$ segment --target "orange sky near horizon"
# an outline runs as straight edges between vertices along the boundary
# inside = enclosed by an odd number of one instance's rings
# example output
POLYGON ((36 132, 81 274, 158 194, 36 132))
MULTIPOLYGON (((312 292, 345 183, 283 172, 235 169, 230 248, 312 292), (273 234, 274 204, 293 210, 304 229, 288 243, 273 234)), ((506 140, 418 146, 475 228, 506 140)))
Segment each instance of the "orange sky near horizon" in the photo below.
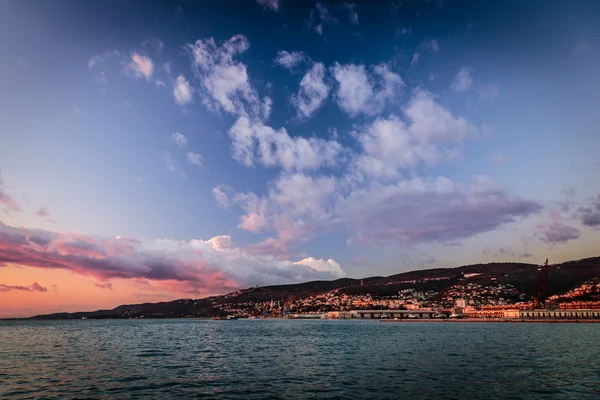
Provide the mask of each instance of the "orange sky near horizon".
POLYGON ((0 268, 2 278, 0 283, 7 286, 22 286, 29 287, 35 282, 48 290, 44 292, 36 291, 15 290, 0 291, 0 318, 27 317, 42 314, 60 312, 93 311, 100 309, 110 309, 123 304, 134 304, 138 303, 168 301, 180 298, 201 297, 205 295, 192 294, 178 291, 166 290, 159 284, 151 281, 115 279, 105 282, 101 281, 89 276, 75 274, 67 270, 25 267, 13 265, 0 268), (106 284, 109 281, 113 288, 102 288, 96 285, 106 284))

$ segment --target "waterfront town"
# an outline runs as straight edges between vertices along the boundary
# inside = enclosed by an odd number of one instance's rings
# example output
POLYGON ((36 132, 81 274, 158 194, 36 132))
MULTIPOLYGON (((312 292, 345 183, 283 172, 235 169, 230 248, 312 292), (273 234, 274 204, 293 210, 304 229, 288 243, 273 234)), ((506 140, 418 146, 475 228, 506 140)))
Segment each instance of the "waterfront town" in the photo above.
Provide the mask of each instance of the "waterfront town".
MULTIPOLYGON (((341 289, 332 290, 326 293, 298 299, 291 295, 287 298, 262 302, 224 303, 219 306, 229 318, 316 318, 327 319, 350 318, 407 319, 447 319, 549 318, 600 318, 600 278, 589 281, 562 294, 548 297, 541 307, 534 306, 532 299, 528 299, 513 286, 509 284, 483 285, 472 283, 456 284, 441 292, 404 289, 391 296, 376 296, 369 294, 347 294, 341 289)), ((236 293, 229 295, 235 297, 236 293)))

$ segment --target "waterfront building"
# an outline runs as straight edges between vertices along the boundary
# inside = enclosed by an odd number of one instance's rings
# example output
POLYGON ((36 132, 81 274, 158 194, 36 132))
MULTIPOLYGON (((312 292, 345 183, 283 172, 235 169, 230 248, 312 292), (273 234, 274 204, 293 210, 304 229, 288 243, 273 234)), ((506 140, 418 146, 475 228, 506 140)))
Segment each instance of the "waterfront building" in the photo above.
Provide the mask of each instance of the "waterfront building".
POLYGON ((384 319, 388 318, 395 319, 393 318, 402 319, 430 319, 434 317, 437 313, 437 311, 427 310, 354 310, 350 312, 353 318, 372 319, 384 319))
POLYGON ((505 310, 503 314, 503 318, 536 319, 600 319, 600 309, 556 309, 552 310, 546 309, 538 309, 534 310, 505 310))

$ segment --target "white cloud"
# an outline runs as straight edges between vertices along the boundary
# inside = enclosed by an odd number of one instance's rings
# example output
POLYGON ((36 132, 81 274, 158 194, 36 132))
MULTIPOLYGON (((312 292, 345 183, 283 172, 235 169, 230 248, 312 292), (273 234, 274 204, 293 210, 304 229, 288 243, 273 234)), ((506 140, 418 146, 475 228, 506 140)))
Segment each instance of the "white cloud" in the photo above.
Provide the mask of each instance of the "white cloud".
POLYGON ((173 132, 170 137, 172 141, 178 145, 178 146, 183 148, 187 145, 188 141, 186 136, 178 132, 173 132))
POLYGON ((290 70, 302 63, 307 61, 307 56, 302 52, 290 52, 283 50, 278 52, 277 56, 274 61, 283 67, 290 70))
POLYGON ((416 91, 410 101, 403 109, 406 122, 393 115, 388 118, 379 118, 356 134, 362 149, 362 154, 356 159, 359 170, 376 179, 389 179, 397 177, 399 170, 415 166, 421 162, 431 166, 442 158, 454 155, 453 147, 466 138, 477 136, 477 128, 462 118, 453 116, 448 110, 437 104, 431 94, 423 91, 416 91))
POLYGON ((284 127, 277 130, 265 125, 259 121, 252 120, 242 115, 229 130, 229 134, 232 139, 232 150, 234 159, 246 166, 252 166, 255 160, 266 166, 279 166, 287 171, 298 170, 315 170, 325 165, 334 165, 342 147, 336 142, 316 138, 290 137, 284 127))
POLYGON ((164 82, 160 80, 156 80, 155 83, 156 86, 161 87, 166 89, 167 87, 165 83, 164 82))
POLYGON ((319 35, 323 35, 323 24, 320 24, 316 25, 314 29, 315 29, 315 30, 319 35))
POLYGON ((187 154, 187 158, 188 162, 195 165, 200 166, 202 165, 203 158, 200 154, 191 152, 188 152, 187 154))
POLYGON ((349 64, 343 65, 336 63, 332 69, 335 78, 338 83, 338 89, 336 95, 338 105, 347 113, 351 116, 354 117, 360 114, 370 115, 374 115, 382 112, 386 104, 395 100, 404 86, 404 84, 400 76, 390 71, 389 66, 385 64, 381 64, 372 68, 373 72, 369 75, 366 70, 364 65, 359 65, 349 64))
POLYGON ((212 38, 197 41, 189 46, 193 57, 193 68, 201 83, 201 90, 205 96, 202 102, 211 110, 217 111, 222 110, 228 113, 238 115, 260 116, 262 104, 256 91, 250 84, 246 65, 234 60, 234 56, 244 53, 249 47, 249 43, 244 35, 236 35, 218 46, 212 38))
POLYGON ((262 113, 261 113, 263 120, 268 120, 270 116, 272 109, 272 103, 273 105, 271 98, 267 96, 266 95, 263 99, 262 109, 262 113))
POLYGON ((478 134, 478 129, 462 117, 455 117, 445 108, 436 103, 432 94, 421 90, 416 90, 413 96, 407 107, 403 109, 404 114, 412 123, 410 129, 411 135, 421 142, 434 140, 439 141, 458 141, 468 137, 476 137, 478 134))
POLYGON ((256 0, 259 5, 263 6, 263 8, 268 9, 269 9, 276 12, 279 10, 280 4, 280 0, 256 0))
POLYGON ((312 269, 318 271, 326 272, 335 277, 336 278, 342 278, 346 276, 345 272, 341 268, 339 264, 332 259, 327 260, 321 259, 317 259, 310 257, 297 262, 293 264, 298 265, 303 265, 308 266, 312 269))
POLYGON ((396 177, 398 168, 412 166, 421 160, 435 157, 434 150, 420 147, 415 143, 403 121, 394 116, 389 119, 378 119, 369 126, 366 131, 358 134, 358 138, 363 148, 363 153, 358 159, 357 164, 358 168, 371 176, 378 179, 383 179, 396 177))
POLYGON ((242 215, 240 218, 240 223, 238 226, 240 229, 255 233, 259 233, 267 224, 266 218, 262 215, 254 212, 252 212, 247 215, 242 215))
POLYGON ((420 54, 419 53, 415 53, 411 61, 411 66, 413 66, 417 64, 420 58, 420 54))
POLYGON ((253 225, 248 223, 249 219, 254 218, 256 222, 260 222, 260 230, 273 230, 277 232, 278 238, 269 240, 269 246, 260 250, 268 252, 274 250, 278 252, 287 248, 287 242, 302 241, 316 229, 321 223, 328 224, 331 217, 328 212, 338 195, 338 183, 334 177, 313 177, 300 173, 282 175, 272 182, 266 197, 260 198, 252 193, 234 195, 235 203, 241 207, 247 214, 240 219, 247 224, 240 224, 240 228, 252 231, 253 225), (252 214, 261 215, 259 219, 252 214))
POLYGON ((231 189, 226 185, 219 185, 213 189, 212 192, 213 196, 218 204, 223 207, 228 209, 229 205, 229 197, 227 193, 231 191, 231 189))
POLYGON ((300 87, 297 95, 293 95, 291 100, 297 110, 297 114, 299 118, 311 118, 321 106, 329 94, 329 88, 325 82, 325 66, 321 63, 315 63, 311 69, 305 74, 300 83, 300 87))
POLYGON ((473 83, 473 79, 471 75, 472 71, 471 67, 463 67, 458 73, 454 79, 451 84, 451 89, 456 92, 467 91, 471 88, 473 83))
POLYGON ((154 65, 152 61, 149 57, 136 52, 131 54, 131 62, 128 67, 134 74, 135 78, 140 78, 145 77, 147 80, 151 77, 154 69, 154 65))
POLYGON ((180 105, 184 105, 188 103, 192 100, 193 90, 184 76, 179 75, 176 80, 174 86, 173 93, 176 103, 180 105))

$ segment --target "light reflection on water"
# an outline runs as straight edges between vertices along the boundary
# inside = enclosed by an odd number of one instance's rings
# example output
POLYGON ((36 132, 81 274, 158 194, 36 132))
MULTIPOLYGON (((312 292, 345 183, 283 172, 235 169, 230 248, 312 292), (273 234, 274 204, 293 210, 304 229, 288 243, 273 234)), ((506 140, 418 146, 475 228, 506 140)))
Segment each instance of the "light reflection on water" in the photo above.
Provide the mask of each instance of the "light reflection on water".
POLYGON ((257 320, 219 321, 185 320, 88 320, 84 321, 0 321, 0 397, 51 397, 170 398, 174 397, 243 398, 328 398, 345 399, 368 398, 445 399, 491 398, 536 399, 600 399, 600 324, 438 323, 381 323, 377 321, 320 321, 257 320))

